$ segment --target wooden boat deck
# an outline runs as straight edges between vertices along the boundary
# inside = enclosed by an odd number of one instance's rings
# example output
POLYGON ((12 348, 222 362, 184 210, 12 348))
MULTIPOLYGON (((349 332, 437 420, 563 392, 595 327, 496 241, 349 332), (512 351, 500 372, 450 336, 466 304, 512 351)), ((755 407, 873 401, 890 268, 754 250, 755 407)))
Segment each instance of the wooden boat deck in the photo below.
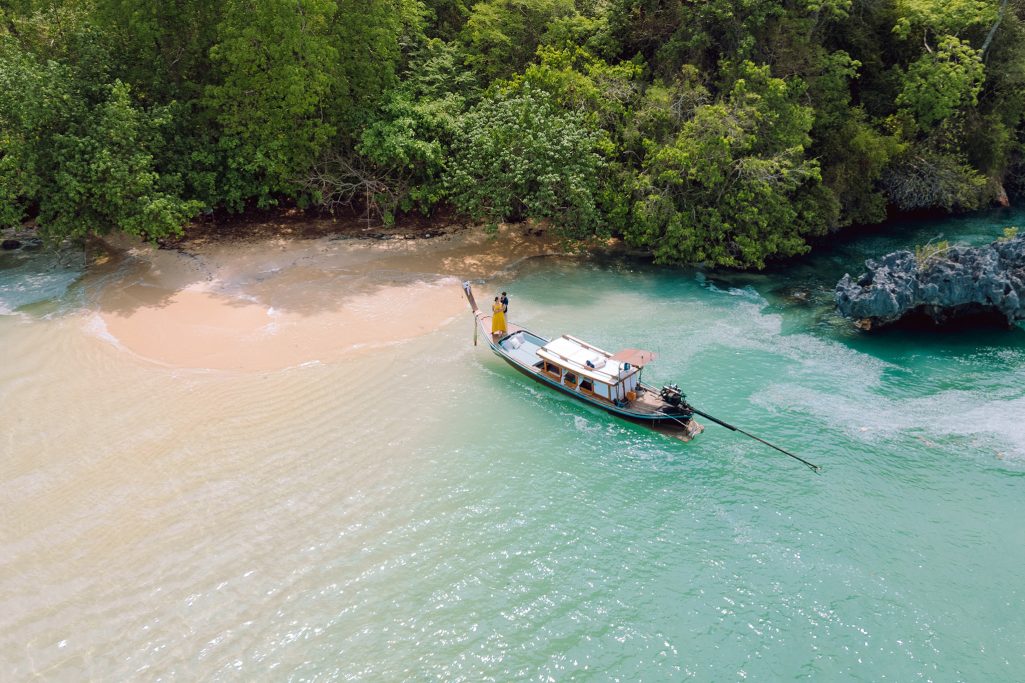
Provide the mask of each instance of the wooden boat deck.
POLYGON ((660 414, 665 405, 660 396, 654 389, 642 384, 638 387, 637 398, 627 404, 630 408, 639 412, 646 412, 654 414, 660 414))

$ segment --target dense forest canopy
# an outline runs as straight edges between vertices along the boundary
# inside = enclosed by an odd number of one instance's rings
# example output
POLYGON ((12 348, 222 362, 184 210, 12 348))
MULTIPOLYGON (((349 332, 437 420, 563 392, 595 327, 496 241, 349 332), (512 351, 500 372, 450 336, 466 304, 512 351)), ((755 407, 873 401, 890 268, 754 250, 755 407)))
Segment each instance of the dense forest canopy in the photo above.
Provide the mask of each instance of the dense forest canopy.
POLYGON ((300 206, 367 212, 386 222, 407 211, 429 215, 443 206, 480 222, 538 220, 575 240, 616 234, 663 262, 702 262, 733 267, 762 267, 767 259, 807 252, 807 238, 849 225, 880 222, 888 209, 972 209, 1025 189, 1025 0, 484 0, 472 4, 464 0, 3 0, 0 11, 0 223, 11 225, 33 218, 41 233, 54 240, 118 230, 154 239, 177 233, 199 212, 294 202, 300 206))

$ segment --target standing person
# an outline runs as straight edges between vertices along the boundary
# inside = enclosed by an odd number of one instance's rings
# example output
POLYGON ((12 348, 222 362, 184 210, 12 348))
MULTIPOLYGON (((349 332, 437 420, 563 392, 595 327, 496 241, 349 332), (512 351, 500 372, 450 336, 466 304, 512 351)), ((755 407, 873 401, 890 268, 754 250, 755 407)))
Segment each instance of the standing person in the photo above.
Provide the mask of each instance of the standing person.
POLYGON ((504 308, 498 296, 494 298, 493 308, 492 325, 492 335, 504 335, 506 332, 506 324, 504 308))
POLYGON ((507 293, 503 291, 501 295, 501 302, 503 306, 503 313, 508 314, 508 309, 509 301, 507 295, 507 293))

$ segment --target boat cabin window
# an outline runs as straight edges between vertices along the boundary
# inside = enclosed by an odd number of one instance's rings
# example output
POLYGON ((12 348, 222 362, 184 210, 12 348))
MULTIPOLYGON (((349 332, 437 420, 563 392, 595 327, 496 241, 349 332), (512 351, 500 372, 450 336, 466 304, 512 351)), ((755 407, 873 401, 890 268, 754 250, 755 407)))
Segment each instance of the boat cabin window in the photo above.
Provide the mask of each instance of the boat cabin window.
POLYGON ((556 365, 546 361, 545 366, 545 371, 550 374, 556 378, 561 378, 562 367, 556 365))
POLYGON ((577 384, 577 376, 571 372, 567 372, 564 381, 566 385, 572 388, 575 388, 577 384))
POLYGON ((588 392, 593 392, 593 385, 592 381, 588 379, 584 379, 584 380, 580 382, 580 390, 588 392))

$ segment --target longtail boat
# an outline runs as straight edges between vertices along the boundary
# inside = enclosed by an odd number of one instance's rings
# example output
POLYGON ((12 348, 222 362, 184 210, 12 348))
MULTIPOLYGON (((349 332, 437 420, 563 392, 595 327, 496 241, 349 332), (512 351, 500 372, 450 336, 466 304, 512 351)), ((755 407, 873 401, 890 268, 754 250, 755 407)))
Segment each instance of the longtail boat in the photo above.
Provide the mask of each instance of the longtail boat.
POLYGON ((475 318, 475 345, 478 334, 482 333, 493 351, 517 370, 534 380, 621 417, 647 426, 684 441, 689 441, 704 430, 692 417, 696 414, 732 431, 742 434, 782 453, 818 472, 821 467, 791 452, 690 405, 676 384, 668 384, 657 390, 641 381, 641 374, 644 367, 655 359, 655 353, 631 348, 612 354, 567 334, 551 341, 507 321, 506 330, 499 334, 491 334, 492 316, 484 314, 476 304, 469 281, 463 283, 463 289, 475 318))
POLYGON ((507 321, 505 333, 492 335, 491 330, 492 316, 481 311, 475 301, 470 283, 464 281, 463 288, 476 320, 475 340, 478 332, 486 339, 493 352, 526 376, 584 402, 631 421, 645 425, 683 441, 690 441, 705 428, 693 419, 693 410, 676 384, 670 384, 657 389, 641 381, 642 370, 657 357, 653 352, 630 348, 612 354, 570 335, 548 339, 507 321))

